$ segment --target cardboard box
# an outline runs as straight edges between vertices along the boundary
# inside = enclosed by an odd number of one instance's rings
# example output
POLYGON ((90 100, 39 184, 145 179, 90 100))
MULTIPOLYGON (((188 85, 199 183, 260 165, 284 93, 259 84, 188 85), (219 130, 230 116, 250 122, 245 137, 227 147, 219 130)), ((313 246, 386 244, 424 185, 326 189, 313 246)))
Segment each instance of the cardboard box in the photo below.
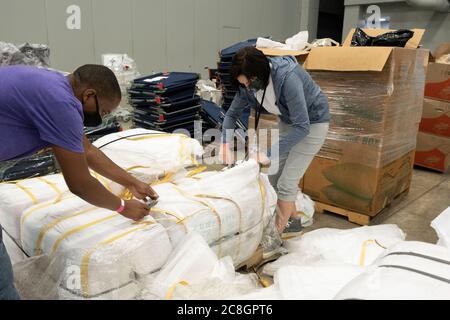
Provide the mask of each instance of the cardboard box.
MULTIPOLYGON (((314 160, 310 166, 304 178, 303 192, 315 200, 324 203, 366 214, 370 216, 375 216, 398 196, 409 189, 412 177, 412 171, 414 160, 414 151, 411 151, 402 157, 383 167, 377 168, 367 166, 358 162, 344 162, 334 159, 330 159, 318 156, 314 160)), ((352 148, 350 143, 348 148, 352 148)))
MULTIPOLYGON (((372 216, 376 215, 400 194, 409 189, 412 173, 417 135, 423 107, 426 70, 429 58, 429 51, 417 48, 425 30, 414 30, 416 35, 407 43, 405 48, 389 47, 349 47, 354 30, 352 30, 344 43, 343 47, 325 47, 312 49, 305 63, 305 67, 329 99, 331 117, 330 130, 324 145, 305 175, 303 191, 315 200, 372 216)), ((365 30, 372 37, 390 30, 365 30)))
POLYGON ((419 132, 418 137, 417 148, 416 153, 415 164, 424 167, 442 172, 446 172, 450 167, 450 137, 442 137, 426 133, 419 132))
POLYGON ((426 84, 425 91, 425 96, 431 98, 438 99, 450 102, 450 64, 437 63, 433 61, 435 61, 445 54, 450 54, 450 43, 445 43, 440 46, 431 59, 432 62, 430 63, 428 68, 426 84))
POLYGON ((450 102, 447 102, 425 98, 424 103, 422 120, 420 124, 420 131, 436 135, 450 138, 450 102))

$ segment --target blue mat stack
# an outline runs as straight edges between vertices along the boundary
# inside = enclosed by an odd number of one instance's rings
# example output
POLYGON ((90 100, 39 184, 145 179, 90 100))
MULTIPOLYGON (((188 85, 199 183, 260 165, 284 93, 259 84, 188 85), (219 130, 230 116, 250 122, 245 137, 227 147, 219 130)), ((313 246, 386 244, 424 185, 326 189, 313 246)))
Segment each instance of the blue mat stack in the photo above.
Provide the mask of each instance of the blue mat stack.
POLYGON ((201 108, 201 99, 195 95, 196 84, 199 79, 199 75, 194 73, 180 72, 171 72, 167 73, 160 73, 140 78, 135 80, 128 91, 129 97, 129 103, 134 107, 133 122, 138 127, 171 133, 178 129, 186 129, 193 137, 195 129, 194 121, 201 120, 200 114, 201 108))

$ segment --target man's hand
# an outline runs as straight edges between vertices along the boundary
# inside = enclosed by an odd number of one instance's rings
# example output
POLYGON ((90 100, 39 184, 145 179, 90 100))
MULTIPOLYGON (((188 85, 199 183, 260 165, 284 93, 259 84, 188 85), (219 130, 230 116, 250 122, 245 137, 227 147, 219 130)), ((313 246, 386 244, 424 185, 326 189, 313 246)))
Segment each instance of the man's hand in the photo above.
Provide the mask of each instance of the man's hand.
POLYGON ((135 221, 139 221, 141 220, 150 214, 150 208, 145 204, 137 200, 128 200, 130 201, 125 201, 125 208, 121 215, 125 217, 135 221))
POLYGON ((149 185, 143 182, 136 179, 134 179, 134 181, 130 184, 126 186, 134 196, 135 197, 142 200, 146 198, 146 197, 150 197, 152 200, 156 200, 160 197, 159 196, 149 185))

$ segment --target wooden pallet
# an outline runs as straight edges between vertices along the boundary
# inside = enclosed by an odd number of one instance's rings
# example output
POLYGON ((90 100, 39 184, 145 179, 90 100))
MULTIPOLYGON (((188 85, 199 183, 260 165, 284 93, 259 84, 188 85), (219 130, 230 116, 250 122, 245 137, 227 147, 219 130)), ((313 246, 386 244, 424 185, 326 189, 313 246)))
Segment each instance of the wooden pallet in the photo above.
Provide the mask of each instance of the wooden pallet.
POLYGON ((255 253, 247 260, 242 263, 238 266, 237 266, 236 270, 242 269, 246 270, 250 270, 254 267, 258 266, 263 260, 263 251, 262 247, 259 247, 255 253))
POLYGON ((384 209, 374 216, 372 217, 366 214, 342 208, 332 205, 323 203, 316 201, 316 212, 319 213, 329 212, 343 216, 347 217, 348 221, 362 226, 368 226, 373 219, 380 216, 393 206, 394 206, 404 199, 409 192, 409 189, 400 194, 384 209))
POLYGON ((320 202, 316 202, 316 212, 319 213, 331 212, 332 213, 347 217, 349 222, 355 223, 359 225, 366 226, 370 224, 370 216, 345 209, 337 207, 332 205, 326 204, 320 202))

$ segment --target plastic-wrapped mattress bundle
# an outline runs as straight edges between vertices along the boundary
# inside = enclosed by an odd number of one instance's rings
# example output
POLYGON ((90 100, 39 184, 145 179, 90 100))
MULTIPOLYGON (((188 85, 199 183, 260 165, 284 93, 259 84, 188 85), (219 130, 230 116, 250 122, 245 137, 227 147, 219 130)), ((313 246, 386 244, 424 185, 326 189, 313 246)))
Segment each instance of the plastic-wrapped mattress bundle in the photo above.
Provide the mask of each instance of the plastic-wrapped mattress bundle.
MULTIPOLYGON (((147 275, 156 271, 161 268, 172 250, 172 246, 164 228, 150 217, 139 223, 135 223, 117 213, 107 210, 94 207, 78 198, 66 198, 56 203, 50 202, 30 208, 25 212, 22 221, 22 247, 29 256, 44 255, 50 257, 53 265, 58 265, 53 270, 52 280, 57 288, 56 299, 113 299, 118 298, 131 299, 137 295, 136 277, 147 275)), ((42 282, 42 286, 48 285, 42 282)))
POLYGON ((203 149, 198 141, 181 134, 170 134, 162 132, 143 129, 134 129, 109 135, 99 139, 94 144, 114 162, 137 177, 146 182, 150 182, 168 173, 174 173, 185 167, 192 166, 197 164, 197 157, 201 157, 203 153, 203 149))
POLYGON ((197 181, 182 180, 175 183, 167 183, 155 186, 155 191, 161 196, 157 207, 152 209, 153 214, 157 221, 166 227, 173 244, 177 245, 190 230, 199 233, 213 249, 219 257, 231 256, 236 265, 251 257, 260 243, 264 227, 275 210, 276 196, 266 177, 260 176, 258 164, 254 161, 248 161, 234 168, 213 175, 209 174, 197 181))
POLYGON ((269 275, 273 275, 279 269, 286 266, 307 266, 319 263, 324 264, 331 264, 352 265, 364 267, 371 264, 388 248, 404 240, 406 235, 395 225, 379 225, 381 226, 364 227, 347 230, 343 230, 324 228, 307 233, 299 238, 287 241, 284 245, 290 252, 273 263, 269 264, 264 268, 264 272, 269 275))
POLYGON ((61 174, 47 176, 7 183, 0 183, 0 223, 9 236, 16 241, 20 241, 20 218, 24 210, 34 205, 50 200, 56 200, 69 194, 67 186, 61 174))
POLYGON ((392 247, 379 258, 366 272, 359 276, 346 285, 336 297, 336 299, 356 299, 379 300, 433 300, 442 299, 446 300, 450 299, 450 251, 446 248, 431 244, 419 242, 402 242, 392 247))
MULTIPOLYGON (((197 157, 204 152, 198 141, 182 135, 171 135, 159 132, 138 129, 111 134, 100 139, 95 144, 99 147, 103 146, 102 151, 110 157, 116 163, 145 182, 151 182, 169 173, 174 173, 186 166, 194 165, 197 157)), ((51 200, 56 201, 63 196, 74 197, 69 191, 62 174, 53 175, 0 184, 0 223, 2 227, 11 238, 20 242, 20 228, 19 224, 23 211, 32 206, 51 200)), ((123 187, 95 173, 91 172, 107 189, 117 195, 121 195, 125 191, 123 187)))

